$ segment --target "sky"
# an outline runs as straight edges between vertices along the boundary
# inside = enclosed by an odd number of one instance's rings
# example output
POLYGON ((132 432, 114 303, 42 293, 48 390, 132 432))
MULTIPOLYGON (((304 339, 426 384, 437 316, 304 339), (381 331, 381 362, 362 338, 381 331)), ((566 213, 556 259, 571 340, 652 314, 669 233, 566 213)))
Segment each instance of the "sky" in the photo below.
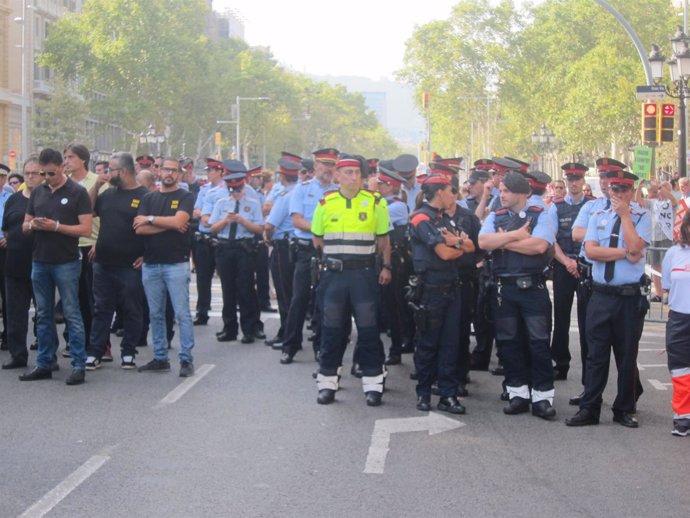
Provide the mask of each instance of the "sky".
POLYGON ((403 0, 350 0, 343 2, 316 0, 292 0, 288 2, 277 2, 273 0, 213 0, 214 10, 222 12, 231 7, 245 23, 245 39, 249 45, 268 46, 276 59, 283 65, 295 71, 312 75, 347 75, 368 77, 374 79, 384 77, 393 79, 394 72, 402 68, 406 41, 412 34, 415 26, 448 18, 452 7, 459 0, 429 0, 425 2, 415 2, 403 0))

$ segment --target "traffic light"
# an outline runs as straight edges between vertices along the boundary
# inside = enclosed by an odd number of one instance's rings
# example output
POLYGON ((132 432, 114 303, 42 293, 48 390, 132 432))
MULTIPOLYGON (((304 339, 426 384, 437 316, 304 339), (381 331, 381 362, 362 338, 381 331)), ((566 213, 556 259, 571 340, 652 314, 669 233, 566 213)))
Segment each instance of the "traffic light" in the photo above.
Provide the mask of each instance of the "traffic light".
POLYGON ((428 109, 429 107, 429 101, 430 97, 429 92, 423 92, 422 97, 422 108, 424 109, 428 109))
POLYGON ((660 142, 673 142, 675 111, 675 104, 667 104, 665 103, 661 105, 659 132, 660 134, 660 142))
POLYGON ((656 145, 658 142, 658 115, 659 111, 657 103, 644 103, 642 111, 642 139, 644 145, 656 145))

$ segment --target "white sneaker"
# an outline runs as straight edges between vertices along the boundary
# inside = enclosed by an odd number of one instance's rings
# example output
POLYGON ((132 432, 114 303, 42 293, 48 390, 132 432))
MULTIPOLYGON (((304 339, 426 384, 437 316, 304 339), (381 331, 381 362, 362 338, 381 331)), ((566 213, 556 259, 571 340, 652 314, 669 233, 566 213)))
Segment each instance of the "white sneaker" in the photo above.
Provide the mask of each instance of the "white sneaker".
POLYGON ((136 364, 134 360, 134 356, 123 356, 121 362, 121 368, 124 369, 134 369, 136 368, 136 364))
POLYGON ((92 356, 88 356, 85 365, 85 369, 91 371, 93 371, 97 369, 102 367, 102 363, 101 360, 96 358, 92 356))

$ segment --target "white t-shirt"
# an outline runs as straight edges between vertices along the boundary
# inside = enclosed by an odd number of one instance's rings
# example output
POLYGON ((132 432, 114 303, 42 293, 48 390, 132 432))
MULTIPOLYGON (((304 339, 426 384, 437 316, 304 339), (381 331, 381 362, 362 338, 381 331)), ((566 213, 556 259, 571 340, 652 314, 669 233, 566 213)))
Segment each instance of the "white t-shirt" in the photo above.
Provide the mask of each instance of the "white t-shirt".
POLYGON ((673 240, 673 228, 675 216, 675 210, 670 200, 653 199, 649 199, 646 203, 652 214, 653 226, 652 237, 653 241, 669 240, 673 240))
POLYGON ((663 260, 662 267, 662 287, 669 290, 669 307, 675 312, 690 314, 690 246, 673 245, 667 252, 663 260))

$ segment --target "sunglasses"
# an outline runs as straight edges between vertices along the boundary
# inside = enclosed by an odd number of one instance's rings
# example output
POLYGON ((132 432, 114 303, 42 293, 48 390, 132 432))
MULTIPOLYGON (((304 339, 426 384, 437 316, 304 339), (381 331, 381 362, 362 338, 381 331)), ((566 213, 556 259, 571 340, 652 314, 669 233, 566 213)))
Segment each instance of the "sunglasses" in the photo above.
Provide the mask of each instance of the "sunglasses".
POLYGON ((626 185, 622 185, 614 184, 609 186, 612 192, 617 193, 627 192, 632 190, 632 186, 626 185))
POLYGON ((39 171, 39 175, 42 176, 47 176, 52 177, 56 175, 57 173, 57 171, 39 171))
POLYGON ((179 172, 179 169, 171 167, 160 167, 161 171, 164 172, 175 173, 179 172))
POLYGON ((13 185, 19 185, 21 182, 17 180, 12 180, 8 182, 10 183, 8 184, 13 185))

